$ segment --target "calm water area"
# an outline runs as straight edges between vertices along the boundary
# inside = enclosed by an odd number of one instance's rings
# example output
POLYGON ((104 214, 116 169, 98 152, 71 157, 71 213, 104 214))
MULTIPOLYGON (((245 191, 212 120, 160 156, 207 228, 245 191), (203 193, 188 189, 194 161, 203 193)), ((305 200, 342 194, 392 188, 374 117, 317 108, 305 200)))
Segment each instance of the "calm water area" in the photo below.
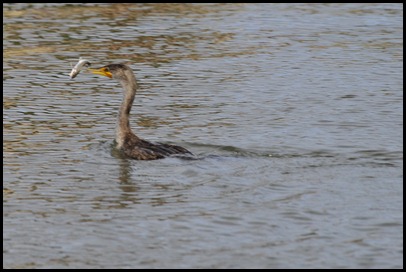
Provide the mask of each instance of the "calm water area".
POLYGON ((403 4, 159 4, 3 4, 3 268, 403 268, 403 4), (84 71, 71 81, 68 75, 80 56, 91 60, 93 68, 113 63, 129 62, 137 77, 139 87, 131 114, 131 126, 137 135, 152 142, 162 142, 184 146, 196 155, 196 160, 173 158, 151 161, 138 161, 122 157, 114 147, 115 125, 122 96, 121 86, 114 80, 84 71))

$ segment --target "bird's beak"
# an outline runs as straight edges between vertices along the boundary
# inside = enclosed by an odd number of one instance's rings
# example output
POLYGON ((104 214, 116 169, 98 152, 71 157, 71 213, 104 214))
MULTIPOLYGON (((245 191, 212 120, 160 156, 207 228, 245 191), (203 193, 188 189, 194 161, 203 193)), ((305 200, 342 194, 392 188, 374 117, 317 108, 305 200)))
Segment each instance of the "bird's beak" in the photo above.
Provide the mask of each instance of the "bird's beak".
POLYGON ((89 69, 92 73, 102 75, 107 77, 112 78, 112 76, 111 71, 110 73, 106 67, 102 67, 102 68, 95 69, 89 68, 88 71, 89 69))

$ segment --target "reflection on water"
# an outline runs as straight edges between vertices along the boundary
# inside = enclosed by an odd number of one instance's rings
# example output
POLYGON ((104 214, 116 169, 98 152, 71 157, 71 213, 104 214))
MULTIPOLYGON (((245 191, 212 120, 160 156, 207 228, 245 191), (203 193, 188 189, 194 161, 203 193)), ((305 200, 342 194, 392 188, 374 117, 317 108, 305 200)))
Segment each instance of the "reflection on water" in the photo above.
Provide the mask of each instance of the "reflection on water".
POLYGON ((52 4, 3 4, 3 256, 5 268, 312 268, 403 268, 403 144, 403 6, 398 4, 52 4), (113 148, 114 130, 118 106, 121 101, 121 87, 114 81, 83 72, 73 80, 69 79, 70 63, 75 64, 79 56, 89 58, 95 67, 114 62, 130 62, 140 85, 134 105, 130 123, 138 135, 148 140, 182 145, 198 156, 197 161, 172 158, 155 161, 138 161, 125 159, 113 148))

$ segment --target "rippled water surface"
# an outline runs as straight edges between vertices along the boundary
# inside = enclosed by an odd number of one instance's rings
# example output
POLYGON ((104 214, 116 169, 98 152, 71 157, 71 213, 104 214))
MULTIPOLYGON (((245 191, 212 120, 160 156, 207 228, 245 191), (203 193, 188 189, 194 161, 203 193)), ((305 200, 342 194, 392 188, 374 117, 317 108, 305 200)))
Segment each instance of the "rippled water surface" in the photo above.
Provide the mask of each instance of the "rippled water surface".
POLYGON ((403 268, 403 4, 214 4, 4 4, 3 9, 3 267, 8 268, 403 268), (90 59, 94 67, 116 62, 130 61, 140 84, 131 117, 131 126, 141 138, 181 145, 196 153, 197 160, 170 158, 154 161, 139 161, 123 158, 113 147, 116 113, 121 100, 121 87, 113 80, 84 72, 73 80, 68 79, 71 66, 81 56, 90 59))

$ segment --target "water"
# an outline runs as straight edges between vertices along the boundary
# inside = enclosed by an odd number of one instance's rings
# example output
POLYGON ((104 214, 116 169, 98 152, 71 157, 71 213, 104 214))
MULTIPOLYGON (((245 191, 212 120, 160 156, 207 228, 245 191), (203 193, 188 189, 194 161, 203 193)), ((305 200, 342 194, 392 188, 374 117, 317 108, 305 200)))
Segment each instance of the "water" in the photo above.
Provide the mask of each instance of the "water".
POLYGON ((3 268, 403 268, 403 4, 174 4, 5 4, 3 11, 3 268), (197 155, 198 160, 166 159, 154 161, 138 161, 122 158, 112 147, 117 108, 121 100, 121 88, 114 80, 84 73, 69 81, 70 63, 75 64, 79 56, 91 59, 93 67, 121 61, 131 61, 140 85, 134 105, 131 123, 137 134, 145 139, 182 145, 197 155))

